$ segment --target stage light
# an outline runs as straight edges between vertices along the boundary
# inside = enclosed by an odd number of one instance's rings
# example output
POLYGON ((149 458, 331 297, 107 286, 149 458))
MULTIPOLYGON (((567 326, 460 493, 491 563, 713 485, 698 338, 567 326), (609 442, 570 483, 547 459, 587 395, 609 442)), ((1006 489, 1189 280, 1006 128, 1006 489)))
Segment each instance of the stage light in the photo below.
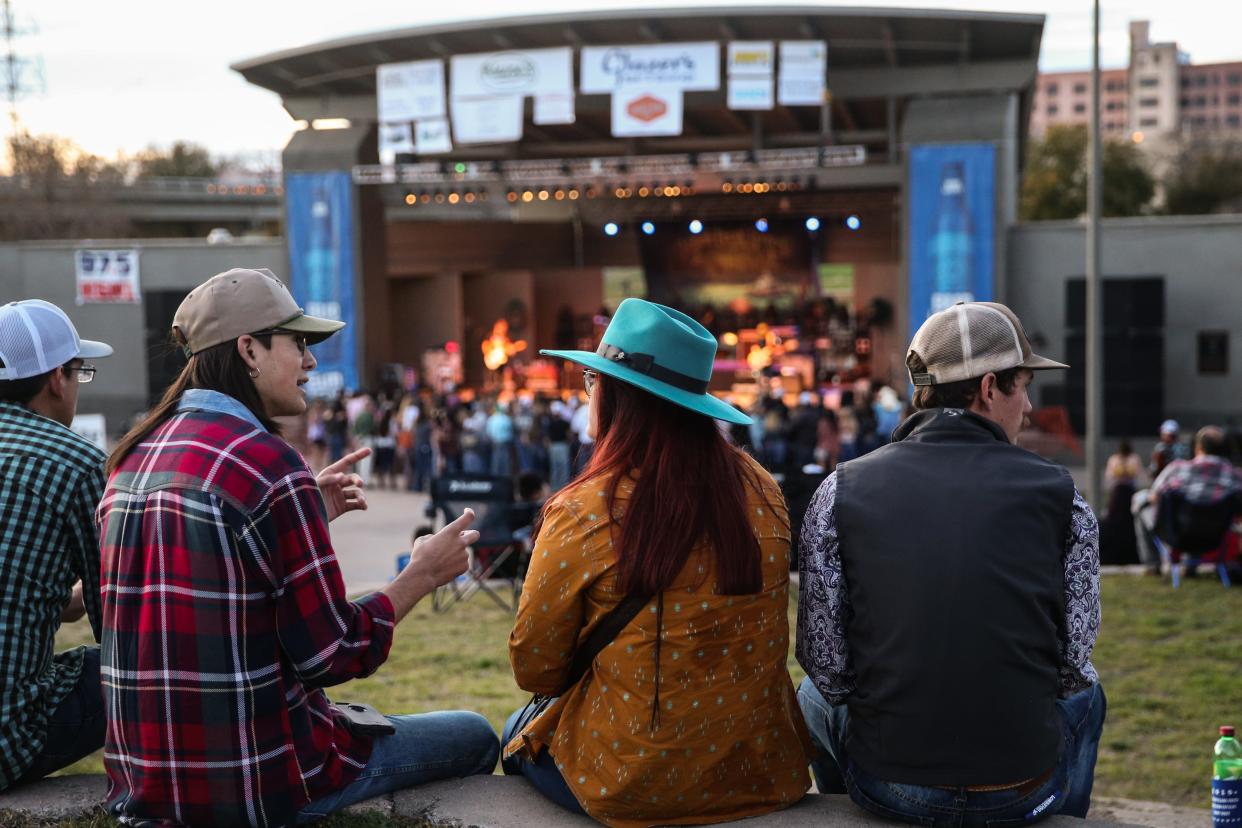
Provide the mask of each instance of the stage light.
POLYGON ((734 185, 730 181, 726 181, 722 183, 721 188, 722 192, 726 193, 730 193, 734 190, 734 185))
POLYGON ((603 230, 606 236, 614 237, 619 234, 620 227, 614 222, 609 222, 604 225, 603 230))
POLYGON ((650 193, 650 189, 646 186, 641 186, 638 190, 639 197, 646 198, 650 193))
POLYGON ((543 201, 547 201, 549 199, 550 195, 549 191, 545 189, 538 191, 538 196, 539 200, 543 201))
POLYGON ((531 190, 527 190, 522 193, 522 202, 528 203, 534 200, 535 194, 531 190))
POLYGON ((448 202, 454 205, 458 203, 460 199, 460 195, 455 192, 448 194, 448 202))
POLYGON ((696 235, 702 232, 703 228, 703 224, 700 220, 696 219, 690 222, 688 226, 690 233, 696 235))
POLYGON ((405 200, 405 204, 412 206, 416 204, 417 200, 417 196, 412 193, 406 195, 405 200))
POLYGON ((466 173, 467 169, 467 165, 462 162, 457 162, 455 165, 455 172, 458 174, 462 174, 466 173))
POLYGON ((856 215, 851 213, 845 220, 845 224, 848 229, 852 231, 857 231, 861 226, 861 219, 856 215))
POLYGON ((755 221, 754 225, 756 230, 761 233, 766 233, 769 228, 769 221, 765 218, 760 218, 755 221))
POLYGON ((507 192, 506 198, 509 202, 513 203, 517 201, 519 196, 517 192, 511 190, 507 192))
POLYGON ((656 228, 653 222, 649 221, 644 221, 641 226, 642 232, 646 235, 654 235, 656 228))
POLYGON ((445 194, 441 192, 436 192, 434 198, 435 202, 438 204, 444 203, 445 199, 445 194))
POLYGON ((805 224, 806 229, 810 232, 816 232, 820 229, 821 223, 817 217, 812 216, 806 219, 805 224))
POLYGON ((475 192, 466 192, 464 196, 464 201, 469 204, 474 202, 476 197, 475 192))
POLYGON ((561 189, 557 189, 554 193, 555 200, 559 201, 564 200, 565 196, 565 192, 561 189))
POLYGON ((577 200, 579 197, 579 191, 576 189, 571 189, 568 193, 568 198, 571 200, 577 200))
POLYGON ((725 332, 722 337, 724 344, 730 347, 735 347, 738 343, 739 339, 737 334, 733 332, 725 332))

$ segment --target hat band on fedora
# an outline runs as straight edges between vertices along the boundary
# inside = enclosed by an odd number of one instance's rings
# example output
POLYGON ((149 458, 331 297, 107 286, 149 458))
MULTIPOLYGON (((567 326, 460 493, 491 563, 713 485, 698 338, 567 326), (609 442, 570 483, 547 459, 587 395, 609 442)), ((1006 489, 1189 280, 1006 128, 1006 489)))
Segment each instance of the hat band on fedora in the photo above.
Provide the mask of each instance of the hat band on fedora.
POLYGON ((651 378, 685 391, 697 394, 708 394, 709 381, 700 379, 660 366, 651 354, 628 352, 609 344, 601 343, 596 353, 604 358, 630 368, 651 378))

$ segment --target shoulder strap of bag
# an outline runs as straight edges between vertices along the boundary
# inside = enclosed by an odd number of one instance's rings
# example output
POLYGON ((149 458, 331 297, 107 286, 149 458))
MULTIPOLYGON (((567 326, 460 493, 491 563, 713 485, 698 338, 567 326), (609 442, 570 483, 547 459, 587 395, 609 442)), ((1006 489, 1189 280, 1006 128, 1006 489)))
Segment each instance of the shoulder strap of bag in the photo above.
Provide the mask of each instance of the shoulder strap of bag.
POLYGON ((570 671, 563 692, 574 686, 582 678, 602 649, 612 642, 617 636, 651 599, 651 595, 631 593, 599 622, 580 647, 576 648, 571 661, 570 671))

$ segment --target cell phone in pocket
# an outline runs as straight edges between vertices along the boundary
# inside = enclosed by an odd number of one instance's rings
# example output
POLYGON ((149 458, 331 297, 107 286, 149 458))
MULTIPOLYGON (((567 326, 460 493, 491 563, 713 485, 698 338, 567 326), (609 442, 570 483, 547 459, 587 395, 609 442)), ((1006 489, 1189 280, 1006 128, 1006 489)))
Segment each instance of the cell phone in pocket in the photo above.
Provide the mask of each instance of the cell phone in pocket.
POLYGON ((345 716, 347 728, 352 735, 369 737, 391 735, 395 733, 395 727, 392 722, 377 710, 369 705, 353 702, 336 702, 333 706, 345 716))

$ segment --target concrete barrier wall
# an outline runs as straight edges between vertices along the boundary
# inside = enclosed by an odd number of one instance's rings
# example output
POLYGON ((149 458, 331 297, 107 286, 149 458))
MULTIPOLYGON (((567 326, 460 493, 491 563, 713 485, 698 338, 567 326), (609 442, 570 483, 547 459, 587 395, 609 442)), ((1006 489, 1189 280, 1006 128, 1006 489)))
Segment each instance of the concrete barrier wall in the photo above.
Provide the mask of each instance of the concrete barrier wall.
POLYGON ((140 288, 144 291, 188 291, 212 275, 235 266, 266 267, 287 280, 285 244, 281 238, 210 245, 200 240, 101 240, 9 243, 0 245, 0 303, 29 298, 41 298, 60 306, 71 317, 81 336, 106 341, 114 347, 115 355, 96 362, 99 369, 94 381, 80 389, 79 413, 104 413, 110 434, 116 435, 134 413, 147 408, 148 388, 146 312, 143 304, 76 304, 75 249, 139 249, 140 288))
MULTIPOLYGON (((1165 280, 1165 415, 1179 419, 1187 430, 1209 423, 1242 425, 1242 215, 1112 218, 1102 225, 1103 278, 1158 276, 1165 280), (1229 331, 1229 371, 1225 374, 1200 375, 1197 360, 1197 339, 1199 331, 1229 331)), ((1046 355, 1056 359, 1065 359, 1066 317, 1066 281, 1085 274, 1085 224, 1075 221, 1016 224, 1009 229, 1008 269, 1005 275, 1007 301, 1021 317, 1031 338, 1042 337, 1046 355)), ((1042 378, 1037 382, 1061 382, 1054 378, 1042 378)), ((1038 386, 1032 396, 1038 405, 1038 386)))

